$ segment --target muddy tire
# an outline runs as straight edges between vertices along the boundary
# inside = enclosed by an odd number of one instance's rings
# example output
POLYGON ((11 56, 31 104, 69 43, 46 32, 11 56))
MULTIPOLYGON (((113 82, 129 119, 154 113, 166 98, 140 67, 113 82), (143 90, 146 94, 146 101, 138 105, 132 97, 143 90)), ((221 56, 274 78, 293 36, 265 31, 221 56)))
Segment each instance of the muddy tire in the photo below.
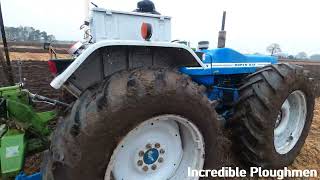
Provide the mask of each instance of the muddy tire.
MULTIPOLYGON (((204 89, 191 81, 189 77, 173 71, 164 69, 157 70, 147 69, 140 69, 127 72, 117 73, 101 84, 87 90, 75 103, 72 110, 59 125, 53 135, 51 147, 47 155, 46 162, 43 169, 44 175, 44 179, 68 180, 75 179, 79 180, 96 179, 104 179, 109 162, 114 151, 119 145, 127 134, 148 119, 165 114, 176 115, 187 119, 197 127, 201 133, 205 142, 205 156, 204 168, 212 169, 217 167, 218 149, 217 139, 218 133, 218 127, 216 119, 216 114, 212 109, 207 99, 204 95, 204 89)), ((131 162, 123 162, 125 166, 131 162)), ((132 179, 132 177, 125 177, 125 179, 132 179)))
POLYGON ((255 73, 250 75, 245 79, 245 83, 240 89, 240 99, 235 108, 235 114, 231 122, 231 124, 234 129, 234 140, 235 138, 234 149, 241 154, 241 159, 253 166, 260 166, 264 168, 280 168, 290 165, 294 160, 303 146, 311 125, 313 117, 314 103, 315 103, 313 90, 311 80, 307 78, 302 68, 297 66, 286 64, 278 64, 265 67, 255 73), (296 104, 302 104, 301 106, 296 104))

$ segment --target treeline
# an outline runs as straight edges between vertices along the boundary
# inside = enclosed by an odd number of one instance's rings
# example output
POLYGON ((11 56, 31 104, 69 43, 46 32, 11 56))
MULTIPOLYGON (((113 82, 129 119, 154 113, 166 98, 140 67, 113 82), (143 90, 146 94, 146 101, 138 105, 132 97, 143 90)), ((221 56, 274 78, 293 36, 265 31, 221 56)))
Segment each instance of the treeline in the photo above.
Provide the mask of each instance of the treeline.
POLYGON ((19 27, 5 27, 6 37, 8 41, 19 41, 40 42, 50 42, 55 40, 55 36, 53 35, 51 35, 44 31, 41 31, 32 27, 25 27, 21 26, 19 27))
MULTIPOLYGON (((305 60, 320 61, 320 54, 314 54, 310 56, 308 56, 306 52, 300 52, 296 55, 289 55, 288 53, 282 52, 282 51, 279 44, 275 43, 273 43, 267 47, 266 51, 270 53, 271 56, 276 56, 280 58, 294 60, 305 60)), ((256 53, 257 55, 260 53, 256 53)))

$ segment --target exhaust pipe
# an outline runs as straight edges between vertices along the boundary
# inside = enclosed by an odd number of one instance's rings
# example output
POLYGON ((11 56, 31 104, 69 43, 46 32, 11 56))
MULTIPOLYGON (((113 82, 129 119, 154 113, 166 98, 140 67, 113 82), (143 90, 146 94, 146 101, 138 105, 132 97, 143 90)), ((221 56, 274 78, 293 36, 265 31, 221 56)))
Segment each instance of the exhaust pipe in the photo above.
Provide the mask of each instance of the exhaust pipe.
POLYGON ((226 39, 225 23, 226 17, 226 11, 223 12, 222 24, 220 32, 219 30, 218 44, 218 48, 223 48, 225 47, 226 39))
POLYGON ((84 20, 85 22, 89 22, 89 18, 90 6, 89 8, 90 4, 90 0, 83 0, 83 6, 84 16, 84 20))

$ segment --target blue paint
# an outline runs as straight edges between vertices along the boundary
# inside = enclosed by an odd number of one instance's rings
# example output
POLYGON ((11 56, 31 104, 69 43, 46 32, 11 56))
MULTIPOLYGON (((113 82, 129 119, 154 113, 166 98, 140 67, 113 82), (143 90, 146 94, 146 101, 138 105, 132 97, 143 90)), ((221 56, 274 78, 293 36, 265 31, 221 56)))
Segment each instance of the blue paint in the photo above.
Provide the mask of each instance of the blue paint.
POLYGON ((232 101, 234 102, 238 101, 239 97, 238 89, 236 88, 227 88, 215 86, 214 85, 213 89, 209 90, 207 93, 209 99, 212 100, 222 100, 227 96, 232 95, 232 101))
POLYGON ((144 162, 144 163, 149 165, 152 164, 157 161, 157 160, 159 156, 159 151, 157 149, 153 148, 151 149, 150 149, 146 152, 145 153, 143 158, 144 162))
POLYGON ((238 62, 248 63, 253 62, 251 63, 258 62, 272 62, 273 64, 277 62, 277 58, 272 56, 258 55, 245 55, 238 52, 232 49, 228 48, 220 48, 216 49, 210 50, 201 51, 206 54, 205 59, 203 62, 205 63, 209 63, 212 61, 216 63, 240 63, 238 62))
POLYGON ((28 176, 22 172, 17 176, 16 176, 15 180, 42 180, 42 174, 39 172, 28 176))
POLYGON ((212 86, 210 85, 214 84, 214 80, 213 76, 209 75, 202 75, 204 76, 199 75, 196 75, 192 76, 193 81, 198 82, 196 83, 201 84, 207 87, 212 86))
POLYGON ((252 73, 256 71, 258 67, 250 67, 250 65, 255 65, 258 63, 264 63, 277 64, 277 58, 272 56, 244 55, 232 49, 228 48, 220 48, 218 49, 200 51, 205 54, 205 59, 203 59, 203 63, 207 65, 207 68, 204 69, 200 67, 197 68, 193 67, 184 67, 180 68, 180 71, 186 74, 191 75, 207 75, 228 74, 237 74, 252 73), (216 66, 212 65, 212 63, 218 63, 222 65, 225 63, 239 63, 234 67, 223 67, 223 68, 216 66), (244 65, 247 64, 247 66, 244 65))
POLYGON ((217 48, 219 49, 207 50, 203 50, 198 52, 203 53, 202 60, 206 67, 181 67, 179 71, 190 76, 194 82, 207 87, 207 95, 210 100, 216 100, 220 102, 219 107, 221 114, 230 114, 230 107, 239 100, 239 90, 238 92, 239 85, 244 78, 249 74, 256 72, 258 68, 261 68, 267 65, 274 64, 278 62, 277 58, 272 56, 258 55, 245 55, 238 52, 232 49, 228 48, 217 48))

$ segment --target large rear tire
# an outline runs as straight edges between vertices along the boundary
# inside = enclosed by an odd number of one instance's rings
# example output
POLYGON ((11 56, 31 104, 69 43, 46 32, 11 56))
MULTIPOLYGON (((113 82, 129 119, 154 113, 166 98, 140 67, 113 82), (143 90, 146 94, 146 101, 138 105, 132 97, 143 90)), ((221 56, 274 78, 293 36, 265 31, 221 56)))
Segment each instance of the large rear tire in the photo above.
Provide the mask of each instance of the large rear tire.
POLYGON ((108 80, 98 86, 88 89, 75 103, 72 110, 58 127, 53 135, 52 142, 44 169, 44 179, 68 180, 107 179, 154 179, 187 178, 187 167, 215 169, 219 158, 217 141, 218 129, 216 115, 204 93, 202 88, 191 81, 189 77, 167 69, 154 70, 150 69, 138 69, 129 72, 125 71, 114 75, 108 80), (157 176, 152 176, 158 170, 166 169, 173 172, 168 173, 162 173, 157 176), (169 164, 165 162, 179 162, 169 164), (177 141, 177 137, 182 139, 177 141), (162 178, 163 174, 168 174, 162 178), (146 154, 151 156, 144 156, 146 154))
POLYGON ((313 117, 313 113, 315 100, 311 81, 305 74, 302 67, 286 64, 278 64, 265 67, 255 73, 250 75, 245 79, 245 83, 240 89, 240 99, 235 108, 235 114, 231 122, 232 127, 234 127, 234 138, 236 142, 233 148, 240 153, 243 160, 254 166, 260 166, 266 168, 281 168, 290 165, 294 160, 303 146, 311 125, 313 117))

